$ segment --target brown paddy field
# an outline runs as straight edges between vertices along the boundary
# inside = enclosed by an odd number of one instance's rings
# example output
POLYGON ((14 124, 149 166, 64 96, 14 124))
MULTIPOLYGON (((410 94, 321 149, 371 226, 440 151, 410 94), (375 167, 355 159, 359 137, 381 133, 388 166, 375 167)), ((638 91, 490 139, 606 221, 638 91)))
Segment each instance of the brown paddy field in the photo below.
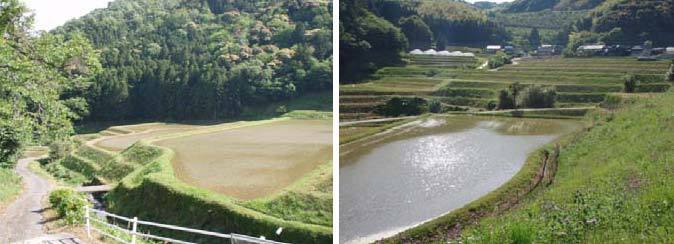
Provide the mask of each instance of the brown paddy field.
POLYGON ((113 127, 117 129, 110 129, 113 131, 127 131, 131 133, 104 137, 91 142, 96 146, 111 151, 117 152, 125 149, 132 145, 139 140, 145 139, 193 130, 204 127, 204 126, 180 124, 150 123, 152 124, 145 124, 113 127))
MULTIPOLYGON (((301 178, 321 164, 328 162, 332 157, 332 122, 327 120, 280 120, 264 124, 191 135, 160 140, 153 144, 169 148, 175 152, 173 163, 177 177, 186 183, 211 190, 243 200, 247 200, 267 196, 278 192, 301 178)), ((181 128, 186 131, 190 128, 181 128)))

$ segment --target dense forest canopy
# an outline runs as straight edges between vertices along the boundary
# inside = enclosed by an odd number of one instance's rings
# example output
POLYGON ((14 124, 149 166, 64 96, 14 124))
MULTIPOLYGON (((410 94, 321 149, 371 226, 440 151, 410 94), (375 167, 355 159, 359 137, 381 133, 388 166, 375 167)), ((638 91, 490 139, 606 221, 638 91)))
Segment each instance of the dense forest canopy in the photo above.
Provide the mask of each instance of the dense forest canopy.
POLYGON ((509 5, 505 10, 507 12, 534 12, 546 10, 561 11, 569 11, 584 10, 593 9, 607 0, 516 0, 509 5))
POLYGON ((674 2, 670 0, 651 0, 647 1, 639 0, 610 0, 605 3, 594 10, 586 17, 576 23, 575 27, 578 32, 586 31, 598 34, 600 40, 608 44, 640 44, 646 41, 652 41, 654 45, 659 46, 674 45, 674 2))
POLYGON ((504 27, 488 19, 485 13, 462 1, 419 0, 415 1, 389 0, 347 0, 340 2, 340 72, 341 82, 347 83, 360 81, 377 69, 387 65, 401 63, 401 53, 411 49, 425 49, 434 48, 443 51, 447 45, 481 46, 490 43, 504 43, 510 38, 504 27))
POLYGON ((85 99, 86 92, 93 82, 93 78, 102 71, 98 54, 87 39, 82 34, 74 33, 63 35, 44 34, 36 36, 32 34, 32 17, 28 15, 26 7, 17 0, 0 0, 0 166, 5 166, 12 163, 20 153, 22 147, 28 144, 47 144, 67 139, 73 131, 72 121, 87 116, 90 110, 85 99))
POLYGON ((110 3, 108 8, 97 10, 81 18, 69 22, 52 32, 56 34, 81 33, 92 42, 95 48, 101 50, 101 62, 104 70, 96 76, 96 81, 87 92, 87 100, 91 107, 90 120, 159 119, 222 119, 237 117, 246 107, 294 98, 311 92, 330 91, 332 86, 332 57, 331 3, 326 1, 298 0, 283 1, 279 0, 259 1, 237 0, 161 0, 118 0, 110 3))

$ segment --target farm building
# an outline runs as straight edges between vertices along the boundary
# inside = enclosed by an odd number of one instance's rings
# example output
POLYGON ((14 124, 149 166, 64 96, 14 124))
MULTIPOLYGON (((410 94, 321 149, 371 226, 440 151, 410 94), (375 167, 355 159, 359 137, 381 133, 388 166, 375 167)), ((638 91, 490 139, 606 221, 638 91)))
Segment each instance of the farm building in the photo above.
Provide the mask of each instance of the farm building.
POLYGON ((666 50, 665 48, 653 48, 651 51, 651 55, 657 55, 664 54, 666 50))
POLYGON ((674 47, 667 47, 666 49, 666 53, 669 54, 674 54, 674 47))
POLYGON ((607 46, 607 48, 605 50, 605 55, 610 56, 627 56, 631 54, 631 50, 630 47, 623 45, 610 45, 612 46, 607 46))
POLYGON ((641 56, 643 53, 645 49, 643 46, 639 45, 638 45, 631 48, 631 56, 641 56))
POLYGON ((512 46, 505 46, 503 49, 503 51, 507 54, 511 55, 515 53, 515 48, 512 46))
POLYGON ((540 56, 550 56, 560 54, 562 49, 557 45, 541 45, 537 50, 537 54, 540 56))
POLYGON ((606 45, 602 45, 600 44, 598 45, 586 45, 580 46, 577 50, 578 52, 589 56, 604 55, 605 49, 606 49, 606 45))
POLYGON ((410 54, 419 55, 424 54, 424 52, 419 49, 415 49, 411 51, 410 54))
POLYGON ((433 49, 430 49, 425 51, 424 50, 423 54, 428 55, 437 55, 437 51, 433 49))
POLYGON ((502 50, 502 46, 498 45, 488 45, 486 48, 486 53, 489 54, 493 54, 497 53, 497 52, 502 50))

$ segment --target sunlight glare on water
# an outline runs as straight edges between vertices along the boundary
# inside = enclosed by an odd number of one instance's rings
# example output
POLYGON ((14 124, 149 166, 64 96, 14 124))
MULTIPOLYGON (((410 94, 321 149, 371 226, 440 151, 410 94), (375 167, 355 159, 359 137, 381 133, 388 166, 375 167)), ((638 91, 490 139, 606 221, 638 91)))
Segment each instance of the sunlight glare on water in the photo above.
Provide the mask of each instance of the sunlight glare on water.
POLYGON ((559 131, 536 135, 502 134, 499 130, 514 123, 505 123, 499 120, 483 120, 457 131, 451 128, 454 121, 447 122, 441 119, 435 119, 443 122, 429 120, 419 123, 417 127, 434 132, 405 138, 398 138, 375 145, 360 148, 363 152, 354 158, 344 158, 347 162, 340 169, 340 241, 348 243, 366 243, 388 236, 462 206, 497 188, 513 176, 521 167, 529 153, 558 136, 559 131), (429 129, 424 125, 437 124, 429 129))

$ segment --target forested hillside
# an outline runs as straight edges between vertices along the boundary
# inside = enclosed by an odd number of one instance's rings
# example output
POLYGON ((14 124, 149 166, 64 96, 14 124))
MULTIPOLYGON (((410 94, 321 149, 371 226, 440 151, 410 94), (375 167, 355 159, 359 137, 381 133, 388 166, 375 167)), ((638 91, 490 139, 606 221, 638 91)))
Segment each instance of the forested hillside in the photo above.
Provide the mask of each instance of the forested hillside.
POLYGON ((510 4, 506 10, 506 12, 533 12, 545 10, 562 11, 571 11, 593 9, 607 0, 516 0, 510 4))
POLYGON ((94 47, 101 51, 101 61, 104 71, 96 76, 94 85, 88 89, 86 98, 91 106, 90 120, 159 119, 224 119, 239 116, 244 107, 291 99, 311 92, 330 91, 332 82, 331 3, 323 1, 301 0, 284 1, 212 0, 189 1, 185 0, 118 0, 109 4, 109 8, 97 10, 81 18, 71 21, 55 30, 55 34, 81 33, 92 42, 94 47))
POLYGON ((674 6, 674 2, 667 0, 652 0, 648 1, 638 0, 610 0, 594 10, 586 17, 576 23, 575 27, 585 38, 590 40, 595 39, 610 44, 617 43, 636 44, 640 44, 646 41, 652 41, 657 46, 674 45, 674 6))
POLYGON ((388 0, 348 0, 340 2, 340 76, 343 83, 355 82, 362 79, 380 67, 402 62, 400 52, 410 49, 425 49, 434 48, 438 50, 444 50, 447 45, 480 46, 490 43, 500 43, 508 40, 509 36, 504 28, 499 24, 489 20, 485 14, 467 3, 460 1, 442 1, 436 0, 414 1, 388 0))
POLYGON ((64 35, 45 34, 37 36, 31 34, 32 18, 26 16, 28 9, 17 0, 0 0, 0 168, 12 165, 20 154, 23 147, 32 144, 45 145, 67 139, 73 131, 71 121, 87 116, 90 110, 85 100, 86 89, 101 70, 98 54, 84 36, 75 33, 64 35))

